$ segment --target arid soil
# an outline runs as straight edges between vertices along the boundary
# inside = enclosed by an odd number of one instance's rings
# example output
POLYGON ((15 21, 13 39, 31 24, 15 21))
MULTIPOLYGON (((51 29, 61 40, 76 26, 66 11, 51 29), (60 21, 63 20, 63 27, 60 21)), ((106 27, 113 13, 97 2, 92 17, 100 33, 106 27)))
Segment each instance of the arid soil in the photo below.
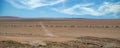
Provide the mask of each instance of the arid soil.
POLYGON ((120 40, 116 39, 107 38, 103 38, 93 37, 88 36, 84 37, 80 37, 74 39, 76 40, 63 41, 61 42, 49 41, 38 41, 24 42, 18 42, 10 40, 2 41, 0 41, 0 48, 120 48, 120 40))
POLYGON ((120 20, 118 19, 87 19, 9 19, 0 19, 0 48, 120 48, 120 20))

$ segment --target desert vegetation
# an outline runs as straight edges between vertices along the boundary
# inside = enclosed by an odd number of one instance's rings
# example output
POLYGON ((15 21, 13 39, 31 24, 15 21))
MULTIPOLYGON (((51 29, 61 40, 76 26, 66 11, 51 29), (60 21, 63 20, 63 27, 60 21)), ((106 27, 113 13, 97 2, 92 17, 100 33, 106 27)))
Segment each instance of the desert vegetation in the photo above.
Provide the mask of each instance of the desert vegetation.
MULTIPOLYGON (((57 25, 51 24, 53 25, 45 25, 45 27, 54 28, 120 28, 120 25, 57 25)), ((27 24, 23 24, 19 25, 14 23, 13 24, 9 24, 5 23, 4 24, 0 23, 0 27, 9 27, 13 28, 18 27, 40 27, 41 29, 41 24, 31 24, 33 25, 27 24)))

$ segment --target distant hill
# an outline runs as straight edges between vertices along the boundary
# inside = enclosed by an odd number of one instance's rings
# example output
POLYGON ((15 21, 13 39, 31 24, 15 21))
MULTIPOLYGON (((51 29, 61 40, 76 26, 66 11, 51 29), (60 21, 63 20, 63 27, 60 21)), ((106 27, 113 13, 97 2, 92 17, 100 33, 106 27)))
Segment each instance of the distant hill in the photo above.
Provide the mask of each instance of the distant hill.
POLYGON ((47 20, 61 20, 65 21, 66 20, 71 21, 75 20, 73 21, 77 20, 76 21, 82 20, 86 21, 89 20, 87 21, 92 20, 90 21, 97 20, 104 20, 102 21, 106 20, 104 21, 109 20, 120 20, 120 19, 101 19, 89 18, 25 18, 12 16, 0 16, 0 21, 4 20, 9 21, 34 21, 47 20))
POLYGON ((0 16, 0 19, 18 19, 20 17, 8 16, 0 16))

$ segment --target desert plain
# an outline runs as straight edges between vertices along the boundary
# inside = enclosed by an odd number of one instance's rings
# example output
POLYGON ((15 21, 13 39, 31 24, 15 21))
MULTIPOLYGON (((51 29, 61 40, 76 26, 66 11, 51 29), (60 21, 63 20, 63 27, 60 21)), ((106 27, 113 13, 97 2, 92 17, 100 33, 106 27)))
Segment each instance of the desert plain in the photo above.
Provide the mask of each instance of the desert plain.
POLYGON ((52 18, 46 19, 31 19, 19 18, 15 19, 16 18, 12 19, 0 19, 0 48, 120 48, 120 19, 92 19, 76 18, 66 18, 58 19, 52 18))

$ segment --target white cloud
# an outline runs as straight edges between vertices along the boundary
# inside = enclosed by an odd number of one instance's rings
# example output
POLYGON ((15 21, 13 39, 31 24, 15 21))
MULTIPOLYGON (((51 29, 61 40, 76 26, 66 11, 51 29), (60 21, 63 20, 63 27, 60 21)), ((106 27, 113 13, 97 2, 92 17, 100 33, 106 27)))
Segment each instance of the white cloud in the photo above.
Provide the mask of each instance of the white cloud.
POLYGON ((104 4, 99 7, 98 11, 101 12, 102 12, 103 16, 105 14, 113 13, 117 13, 120 12, 120 2, 114 3, 104 2, 104 4))
POLYGON ((63 14, 76 15, 86 15, 99 16, 103 16, 109 14, 111 14, 111 12, 114 17, 116 13, 117 14, 120 13, 120 2, 115 3, 105 2, 104 3, 100 5, 97 9, 94 9, 94 4, 95 5, 94 3, 82 4, 77 4, 69 8, 63 9, 54 9, 56 8, 52 9, 58 12, 65 13, 63 14), (91 8, 92 6, 93 8, 91 8), (90 6, 90 7, 89 8, 89 6, 90 6))
POLYGON ((7 2, 8 2, 12 5, 17 8, 21 8, 32 9, 39 7, 48 6, 56 5, 56 4, 66 1, 64 0, 7 0, 7 2))

